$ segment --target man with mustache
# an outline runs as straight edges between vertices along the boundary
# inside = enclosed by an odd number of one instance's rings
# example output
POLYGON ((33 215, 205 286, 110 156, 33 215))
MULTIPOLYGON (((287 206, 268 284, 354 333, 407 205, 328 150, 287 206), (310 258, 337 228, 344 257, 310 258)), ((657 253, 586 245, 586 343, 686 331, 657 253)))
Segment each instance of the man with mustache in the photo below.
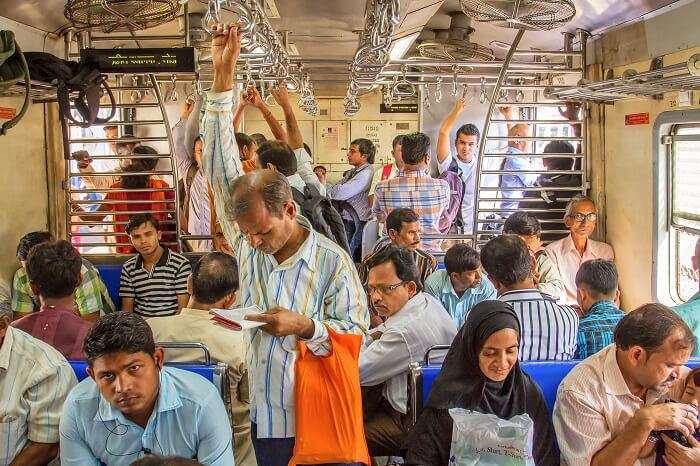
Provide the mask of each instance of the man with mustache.
POLYGON ((376 312, 387 320, 376 329, 381 333, 362 350, 359 361, 360 383, 363 387, 363 398, 365 414, 365 432, 371 456, 386 456, 397 455, 411 425, 407 411, 408 388, 407 383, 407 374, 410 363, 422 361, 425 352, 434 345, 449 345, 458 331, 454 323, 439 301, 423 292, 418 280, 418 273, 411 251, 394 245, 390 245, 373 256, 367 264, 369 271, 367 288, 371 302, 376 312))
POLYGON ((437 260, 430 254, 422 249, 421 237, 422 229, 418 215, 411 208, 397 208, 390 212, 386 220, 386 225, 388 236, 378 242, 373 252, 365 257, 358 267, 358 271, 362 284, 366 287, 369 269, 368 265, 373 257, 381 253, 387 248, 392 245, 408 249, 412 254, 418 270, 419 284, 423 286, 427 277, 437 269, 437 260))
POLYGON ((684 367, 697 342, 689 328, 672 310, 660 304, 645 304, 623 317, 614 330, 614 343, 580 363, 566 376, 559 387, 553 415, 553 421, 563 463, 569 466, 588 465, 596 466, 603 465, 650 466, 655 464, 654 450, 647 447, 650 442, 676 442, 667 437, 657 435, 663 431, 677 431, 686 437, 691 437, 698 427, 698 408, 693 405, 665 401, 669 399, 680 399, 688 369, 684 367))
POLYGON ((151 329, 143 318, 133 313, 123 312, 107 315, 97 322, 86 337, 83 348, 87 359, 89 376, 75 387, 66 400, 60 422, 60 452, 62 466, 107 464, 111 466, 128 465, 148 454, 193 458, 206 465, 221 466, 233 466, 232 434, 226 409, 220 395, 212 384, 199 375, 172 367, 163 367, 164 353, 162 348, 156 347, 151 329))

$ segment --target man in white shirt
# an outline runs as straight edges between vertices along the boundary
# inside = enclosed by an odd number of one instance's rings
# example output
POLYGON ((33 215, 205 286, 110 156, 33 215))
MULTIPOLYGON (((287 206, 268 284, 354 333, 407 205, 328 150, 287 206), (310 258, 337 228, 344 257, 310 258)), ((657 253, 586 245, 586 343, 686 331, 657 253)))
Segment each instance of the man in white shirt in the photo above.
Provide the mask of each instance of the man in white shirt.
POLYGON ((57 454, 59 447, 59 420, 63 404, 70 391, 78 382, 71 367, 58 350, 18 329, 9 326, 12 319, 12 309, 6 299, 0 302, 0 465, 27 466, 48 464, 57 454))
MULTIPOLYGON (((232 256, 219 252, 213 252, 202 257, 193 267, 188 283, 188 291, 191 297, 186 307, 177 315, 147 320, 155 340, 161 342, 190 343, 202 343, 207 347, 213 361, 227 363, 228 382, 230 394, 230 407, 232 415, 232 423, 235 461, 237 466, 256 466, 250 435, 249 399, 247 367, 245 361, 248 343, 243 332, 232 331, 218 325, 211 320, 210 309, 231 308, 235 304, 239 283, 237 262, 232 256)), ((199 348, 185 349, 174 349, 168 348, 165 353, 166 362, 186 362, 203 361, 203 353, 199 348)))
POLYGON ((586 261, 596 259, 614 260, 614 252, 611 246, 605 243, 592 240, 590 236, 595 229, 598 215, 594 201, 590 198, 579 194, 574 196, 568 203, 563 221, 570 231, 570 235, 560 240, 550 243, 545 249, 549 256, 558 268, 565 290, 563 301, 566 305, 577 306, 575 277, 581 264, 586 261))
POLYGON ((509 139, 505 157, 501 169, 512 173, 505 174, 501 175, 499 184, 502 189, 502 198, 515 199, 512 201, 503 201, 501 204, 501 209, 506 211, 503 216, 509 215, 513 210, 517 209, 519 204, 518 199, 522 199, 525 192, 517 189, 532 187, 535 183, 539 175, 535 173, 528 173, 539 168, 532 158, 524 154, 530 152, 531 145, 529 141, 521 138, 529 137, 531 129, 529 125, 520 123, 510 126, 508 130, 509 139))
POLYGON ((388 319, 374 330, 380 334, 373 334, 373 339, 361 352, 359 364, 361 386, 373 388, 366 391, 365 404, 365 431, 370 454, 376 456, 396 455, 411 425, 407 415, 407 374, 410 363, 421 361, 429 348, 435 345, 449 345, 458 331, 450 316, 436 299, 420 290, 417 270, 412 253, 393 244, 375 256, 368 265, 369 269, 367 289, 374 308, 380 315, 388 319))
POLYGON ((454 153, 450 144, 450 134, 455 123, 467 105, 463 99, 457 99, 453 109, 444 120, 439 130, 437 146, 437 161, 440 174, 449 171, 457 173, 462 180, 464 194, 460 213, 457 218, 463 226, 464 233, 471 233, 473 229, 473 218, 476 172, 478 168, 477 151, 480 135, 478 128, 472 124, 466 124, 458 128, 454 142, 454 153))
MULTIPOLYGON (((619 322, 614 333, 614 343, 580 363, 564 379, 559 387, 553 415, 553 422, 561 453, 562 464, 570 466, 606 465, 651 466, 655 464, 655 442, 675 442, 657 435, 661 431, 677 431, 690 438, 698 427, 698 408, 692 405, 668 402, 669 398, 678 400, 683 391, 687 368, 683 367, 697 342, 688 327, 671 309, 659 304, 647 304, 628 314, 619 322)), ((674 464, 698 464, 686 457, 674 464)), ((690 453, 691 449, 682 448, 684 454, 690 453)))

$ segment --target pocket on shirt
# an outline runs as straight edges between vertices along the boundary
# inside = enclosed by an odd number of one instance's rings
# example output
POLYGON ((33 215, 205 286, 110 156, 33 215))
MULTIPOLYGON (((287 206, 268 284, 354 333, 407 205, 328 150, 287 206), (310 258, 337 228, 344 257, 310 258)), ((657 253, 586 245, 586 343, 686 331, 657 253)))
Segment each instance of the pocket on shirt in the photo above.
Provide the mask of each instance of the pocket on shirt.
POLYGON ((18 417, 10 415, 0 419, 0 466, 10 465, 9 464, 24 445, 18 445, 21 435, 20 435, 22 423, 18 417))

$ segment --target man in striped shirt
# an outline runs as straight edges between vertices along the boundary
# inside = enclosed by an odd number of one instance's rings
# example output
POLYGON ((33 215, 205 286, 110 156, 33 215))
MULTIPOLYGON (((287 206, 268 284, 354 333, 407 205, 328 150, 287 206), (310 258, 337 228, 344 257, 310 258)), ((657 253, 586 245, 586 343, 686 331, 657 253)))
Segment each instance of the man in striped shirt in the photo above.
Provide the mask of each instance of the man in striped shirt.
POLYGON ((555 300, 537 289, 532 278, 532 259, 524 241, 516 235, 502 235, 488 242, 481 251, 481 260, 489 278, 496 288, 500 300, 512 304, 521 325, 520 346, 519 359, 524 360, 569 360, 574 357, 579 323, 577 313, 570 307, 557 304, 555 300))
POLYGON ((615 303, 619 300, 618 275, 614 262, 602 259, 594 259, 583 263, 576 274, 577 298, 582 314, 579 324, 578 341, 575 359, 585 359, 613 343, 613 333, 616 326, 624 315, 615 303))
POLYGON ((258 170, 244 175, 237 151, 231 120, 231 108, 233 104, 233 72, 240 50, 240 35, 236 26, 232 24, 226 33, 219 24, 212 39, 214 78, 205 115, 203 164, 214 193, 215 206, 225 235, 239 263, 241 282, 239 303, 243 306, 257 305, 266 312, 249 319, 265 322, 265 326, 250 331, 251 346, 248 355, 252 439, 259 466, 287 465, 292 455, 295 439, 295 410, 305 408, 295 406, 294 368, 300 341, 317 355, 327 354, 330 345, 327 325, 341 332, 366 333, 369 320, 366 298, 350 257, 329 239, 315 232, 306 219, 298 215, 289 184, 285 177, 271 170, 258 170))
POLYGON ((138 214, 131 217, 126 229, 131 242, 138 254, 124 263, 121 273, 119 294, 122 301, 122 311, 133 312, 144 317, 157 317, 177 314, 187 303, 189 299, 187 283, 191 270, 190 264, 187 258, 160 245, 162 234, 158 220, 150 214, 138 214))
MULTIPOLYGON (((428 151, 430 140, 424 133, 413 133, 403 136, 402 141, 402 158, 404 162, 404 167, 395 178, 380 182, 375 191, 375 200, 372 211, 379 221, 383 222, 391 211, 397 208, 406 207, 411 208, 418 216, 424 233, 431 235, 440 235, 439 220, 444 210, 448 208, 451 192, 449 184, 444 180, 431 178, 427 172, 429 158, 428 151)), ((431 241, 426 243, 427 250, 439 250, 439 242, 431 241)))

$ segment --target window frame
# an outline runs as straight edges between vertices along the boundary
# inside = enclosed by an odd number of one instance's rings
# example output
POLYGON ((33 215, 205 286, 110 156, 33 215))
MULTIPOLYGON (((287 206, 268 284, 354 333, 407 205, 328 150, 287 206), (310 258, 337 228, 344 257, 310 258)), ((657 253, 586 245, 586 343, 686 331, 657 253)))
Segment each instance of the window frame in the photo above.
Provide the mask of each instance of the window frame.
MULTIPOLYGON (((695 126, 700 127, 700 109, 669 111, 661 113, 655 121, 652 133, 654 188, 654 213, 652 281, 654 297, 656 301, 670 305, 675 305, 683 303, 678 293, 678 280, 671 277, 677 277, 678 253, 677 236, 679 231, 687 231, 693 234, 699 233, 691 228, 674 225, 672 217, 673 195, 672 183, 673 169, 673 142, 668 140, 668 136, 672 138, 681 127, 695 126)), ((700 135, 691 139, 700 141, 700 135)), ((688 140, 688 136, 682 136, 682 140, 688 140)))

